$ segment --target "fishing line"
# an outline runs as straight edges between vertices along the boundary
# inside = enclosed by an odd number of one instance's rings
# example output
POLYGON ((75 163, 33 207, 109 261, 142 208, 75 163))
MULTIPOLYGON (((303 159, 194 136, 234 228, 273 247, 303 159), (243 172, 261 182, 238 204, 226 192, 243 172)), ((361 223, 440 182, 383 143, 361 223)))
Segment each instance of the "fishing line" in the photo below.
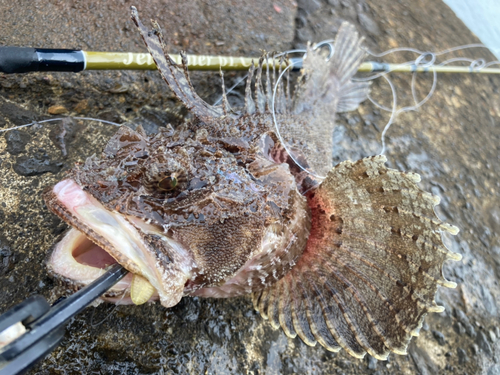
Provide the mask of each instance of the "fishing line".
POLYGON ((86 117, 77 117, 67 116, 69 117, 48 119, 39 121, 35 121, 31 123, 17 126, 5 129, 0 129, 0 133, 3 132, 9 131, 31 126, 39 125, 43 123, 46 123, 66 120, 67 119, 89 121, 95 121, 119 127, 121 126, 120 124, 105 120, 86 117))
POLYGON ((393 99, 393 104, 391 109, 379 103, 369 94, 367 95, 370 102, 380 109, 392 113, 388 121, 384 127, 381 136, 381 142, 382 146, 379 155, 383 155, 386 150, 386 135, 389 129, 394 122, 397 116, 401 113, 412 111, 416 111, 432 97, 435 91, 437 84, 437 73, 433 71, 433 79, 431 88, 425 98, 419 102, 417 97, 416 88, 416 80, 417 72, 412 73, 411 90, 413 100, 415 104, 413 106, 409 106, 397 109, 397 91, 391 79, 386 75, 389 73, 382 74, 374 78, 372 77, 368 79, 359 79, 353 78, 353 81, 367 81, 382 77, 386 80, 390 87, 393 99))
POLYGON ((486 63, 484 67, 484 68, 488 68, 489 66, 496 65, 500 65, 500 61, 492 61, 487 63, 486 63))
POLYGON ((366 48, 362 48, 366 51, 365 52, 372 56, 377 57, 381 57, 397 52, 410 52, 415 53, 419 55, 425 55, 429 54, 431 55, 438 56, 452 52, 458 51, 466 49, 477 48, 484 48, 489 49, 483 44, 479 44, 470 44, 453 47, 443 50, 436 52, 428 51, 424 51, 409 47, 400 47, 394 48, 378 53, 373 52, 366 48))
POLYGON ((127 287, 123 292, 121 297, 119 301, 117 301, 111 310, 107 315, 107 316, 100 321, 101 322, 95 323, 93 322, 96 308, 92 311, 91 322, 91 327, 96 327, 100 325, 106 321, 116 309, 120 304, 120 302, 122 302, 127 291, 128 292, 130 289, 130 287, 127 287))
MULTIPOLYGON (((248 73, 246 74, 238 80, 237 81, 231 88, 226 91, 226 96, 242 83, 248 76, 248 73)), ((215 106, 220 104, 223 99, 223 98, 222 94, 219 99, 213 104, 215 106)))
MULTIPOLYGON (((277 136, 287 153, 299 168, 320 180, 324 180, 327 176, 321 176, 310 170, 303 167, 288 148, 286 143, 281 134, 280 129, 276 116, 275 108, 275 104, 276 94, 279 87, 280 82, 283 76, 289 69, 294 67, 294 62, 292 61, 280 74, 274 85, 272 98, 271 99, 271 112, 274 126, 276 130, 277 136)), ((306 56, 306 51, 302 50, 291 50, 282 53, 277 56, 282 56, 289 53, 295 53, 299 52, 304 54, 304 59, 306 56)), ((333 53, 333 49, 330 47, 330 53, 327 59, 328 60, 333 53)), ((321 48, 324 42, 317 43, 317 48, 321 48)))
MULTIPOLYGON (((482 58, 475 59, 458 57, 448 59, 440 63, 436 64, 437 57, 448 53, 473 48, 488 48, 481 44, 471 44, 454 47, 437 52, 423 51, 416 49, 403 47, 390 49, 381 53, 374 53, 367 49, 364 50, 370 55, 376 57, 381 57, 398 52, 410 52, 420 54, 414 61, 407 61, 399 65, 405 65, 428 68, 433 65, 442 66, 456 62, 464 62, 469 63, 470 71, 483 69, 493 65, 500 65, 500 61, 496 61, 487 62, 482 58)), ((419 102, 417 98, 416 87, 416 72, 412 72, 411 91, 413 100, 415 104, 413 106, 409 106, 398 109, 395 105, 397 102, 397 93, 392 81, 386 76, 391 72, 390 68, 388 71, 361 78, 354 78, 351 80, 360 82, 374 80, 380 77, 385 78, 391 89, 393 100, 393 104, 392 108, 388 108, 379 103, 369 94, 368 99, 377 107, 392 114, 384 127, 381 136, 381 148, 380 155, 384 154, 386 150, 386 134, 398 115, 401 113, 418 110, 424 104, 434 95, 437 84, 437 72, 432 71, 433 75, 432 86, 425 98, 419 102)))

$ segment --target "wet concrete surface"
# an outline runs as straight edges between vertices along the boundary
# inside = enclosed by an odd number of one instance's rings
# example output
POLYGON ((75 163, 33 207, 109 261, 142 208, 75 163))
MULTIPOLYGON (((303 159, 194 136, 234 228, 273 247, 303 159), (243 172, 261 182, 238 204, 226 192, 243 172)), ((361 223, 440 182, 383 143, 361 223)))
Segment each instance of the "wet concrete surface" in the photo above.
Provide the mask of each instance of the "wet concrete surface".
MULTIPOLYGON (((419 111, 401 114, 388 132, 386 153, 391 167, 421 173, 423 188, 443 198, 437 214, 462 229, 458 236, 445 239, 453 251, 463 254, 463 261, 446 263, 445 276, 459 285, 456 289, 440 289, 436 301, 447 308, 444 313, 428 315, 420 336, 411 343, 408 356, 391 355, 387 362, 349 357, 343 350, 337 354, 287 338, 281 330, 274 330, 253 310, 250 297, 222 300, 187 298, 170 310, 157 305, 115 307, 107 304, 89 308, 71 322, 64 342, 31 372, 35 374, 161 374, 165 373, 252 374, 304 373, 373 374, 412 373, 500 374, 500 331, 499 314, 500 244, 499 164, 500 149, 500 80, 496 76, 440 75, 436 93, 419 111)), ((103 3, 91 1, 24 1, 16 3, 0 0, 0 44, 121 51, 146 51, 129 18, 129 5, 136 5, 143 19, 158 18, 172 52, 248 55, 259 56, 259 49, 278 50, 303 47, 307 40, 331 39, 343 19, 353 22, 366 37, 367 48, 376 51, 405 46, 434 51, 478 41, 443 3, 428 0, 372 1, 354 0, 249 2, 239 1, 120 1, 103 3)), ((27 128, 0 136, 0 312, 34 294, 42 294, 51 301, 68 292, 48 276, 43 262, 50 247, 67 226, 45 209, 40 191, 63 177, 68 168, 100 150, 115 130, 114 126, 78 121, 27 128), (61 140, 56 127, 66 126, 73 135, 61 140)), ((121 123, 141 123, 151 131, 167 123, 178 124, 188 113, 176 102, 156 72, 86 72, 78 74, 46 73, 12 76, 0 75, 0 128, 5 128, 51 117, 55 107, 64 107, 64 115, 95 117, 121 123)), ((340 116, 333 156, 336 161, 366 157, 380 151, 380 133, 389 116, 368 102, 357 111, 340 116)), ((192 80, 201 97, 213 103, 221 92, 218 74, 196 72, 192 80)), ((410 76, 392 74, 401 105, 411 105, 410 76)), ((380 79, 372 84, 373 96, 388 107, 392 100, 386 83, 380 79)), ((432 83, 428 75, 417 79, 417 91, 422 99, 432 83)), ((480 50, 476 55, 492 61, 493 55, 480 50)), ((225 79, 232 83, 238 75, 230 72, 225 79)), ((416 58, 405 53, 396 62, 416 58)), ((242 101, 236 94, 231 100, 242 101)))

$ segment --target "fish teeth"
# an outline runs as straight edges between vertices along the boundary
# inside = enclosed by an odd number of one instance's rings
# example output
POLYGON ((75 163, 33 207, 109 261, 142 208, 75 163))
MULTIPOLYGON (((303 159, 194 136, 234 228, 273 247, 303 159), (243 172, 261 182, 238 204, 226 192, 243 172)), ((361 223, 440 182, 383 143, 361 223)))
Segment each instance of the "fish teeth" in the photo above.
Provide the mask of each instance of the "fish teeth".
POLYGON ((132 301, 135 305, 139 305, 143 304, 149 300, 153 296, 155 289, 148 280, 141 276, 134 273, 131 283, 131 291, 130 293, 132 301))

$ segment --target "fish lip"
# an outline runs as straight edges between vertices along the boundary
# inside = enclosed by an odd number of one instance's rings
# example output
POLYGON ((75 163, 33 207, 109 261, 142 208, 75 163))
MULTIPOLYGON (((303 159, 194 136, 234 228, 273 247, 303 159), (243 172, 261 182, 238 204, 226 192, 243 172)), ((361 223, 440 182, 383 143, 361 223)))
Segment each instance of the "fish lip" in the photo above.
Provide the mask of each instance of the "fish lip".
MULTIPOLYGON (((80 278, 76 278, 68 273, 60 264, 57 260, 59 256, 64 256, 65 249, 60 249, 69 238, 69 242, 81 242, 74 236, 84 237, 84 241, 93 242, 76 228, 70 227, 58 236, 56 240, 50 249, 45 260, 45 264, 49 273, 60 285, 73 290, 78 291, 92 282, 99 277, 105 272, 105 268, 101 268, 88 265, 80 265, 84 267, 90 267, 86 270, 92 272, 94 277, 80 278)), ((112 302, 122 305, 133 303, 130 296, 130 286, 133 275, 130 273, 106 291, 93 305, 96 305, 103 301, 112 302)), ((79 263, 72 255, 74 248, 72 247, 70 252, 74 262, 79 263)), ((156 293, 150 300, 158 300, 158 294, 156 293)))
POLYGON ((181 245, 154 229, 154 234, 161 236, 164 241, 166 248, 162 250, 156 249, 147 239, 152 228, 149 224, 143 222, 142 219, 127 215, 108 209, 80 185, 75 179, 68 177, 52 187, 45 190, 43 196, 47 206, 50 210, 78 231, 113 257, 116 261, 133 274, 137 274, 147 279, 155 289, 162 305, 166 307, 171 307, 177 304, 183 296, 184 288, 187 281, 191 276, 193 265, 191 257, 185 254, 185 249, 179 247, 181 245), (171 259, 165 259, 163 250, 167 251, 171 250, 171 259))
MULTIPOLYGON (((74 236, 84 236, 85 240, 91 242, 100 247, 106 252, 114 258, 115 262, 120 264, 131 273, 105 292, 98 301, 106 301, 118 304, 132 304, 130 293, 130 288, 133 274, 142 274, 140 268, 127 257, 122 254, 103 236, 92 229, 83 220, 79 220, 58 198, 53 186, 45 189, 42 195, 48 208, 65 222, 70 225, 70 228, 60 235, 52 246, 46 259, 46 263, 49 273, 61 283, 70 287, 75 290, 81 289, 99 277, 101 272, 105 273, 105 268, 88 265, 82 265, 85 267, 91 267, 87 270, 95 274, 87 278, 72 277, 71 271, 65 271, 63 267, 57 265, 57 257, 64 255, 65 250, 60 248, 60 246, 70 245, 71 256, 75 262, 80 263, 73 257, 74 245, 82 240, 78 239, 74 236), (69 243, 63 244, 71 235, 73 238, 69 240, 69 243)), ((155 287, 156 291, 149 301, 158 300, 160 291, 155 287)), ((148 250, 151 249, 144 243, 148 250)), ((70 263, 68 267, 72 267, 70 263)))
POLYGON ((126 257, 115 249, 109 241, 103 236, 96 232, 84 222, 78 219, 59 200, 56 194, 53 190, 53 187, 48 187, 42 194, 48 208, 69 225, 83 234, 91 241, 100 247, 114 258, 119 263, 130 272, 142 274, 140 270, 136 264, 132 262, 126 257))

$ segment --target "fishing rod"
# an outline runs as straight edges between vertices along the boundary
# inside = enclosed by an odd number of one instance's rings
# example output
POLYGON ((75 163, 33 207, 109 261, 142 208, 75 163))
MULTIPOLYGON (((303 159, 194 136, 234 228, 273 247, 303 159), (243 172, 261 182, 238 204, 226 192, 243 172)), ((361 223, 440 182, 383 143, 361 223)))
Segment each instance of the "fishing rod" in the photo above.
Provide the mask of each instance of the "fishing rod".
MULTIPOLYGON (((46 49, 23 47, 0 46, 0 72, 7 73, 23 73, 39 71, 55 71, 78 72, 86 70, 153 70, 157 69, 152 57, 149 53, 115 52, 100 52, 65 49, 46 49)), ((358 72, 374 73, 395 72, 413 72, 424 73, 428 72, 451 73, 467 73, 500 74, 500 68, 492 68, 481 66, 450 66, 419 64, 395 64, 375 62, 365 62, 360 65, 358 72)), ((246 70, 260 58, 208 55, 201 55, 187 54, 189 70, 210 71, 217 71, 221 70, 228 71, 246 70)), ((301 70, 303 57, 294 57, 282 62, 283 68, 291 64, 294 70, 301 70)), ((182 60, 181 56, 177 54, 171 54, 170 56, 176 63, 180 64, 182 60)), ((269 63, 279 67, 279 60, 270 58, 269 63)))

